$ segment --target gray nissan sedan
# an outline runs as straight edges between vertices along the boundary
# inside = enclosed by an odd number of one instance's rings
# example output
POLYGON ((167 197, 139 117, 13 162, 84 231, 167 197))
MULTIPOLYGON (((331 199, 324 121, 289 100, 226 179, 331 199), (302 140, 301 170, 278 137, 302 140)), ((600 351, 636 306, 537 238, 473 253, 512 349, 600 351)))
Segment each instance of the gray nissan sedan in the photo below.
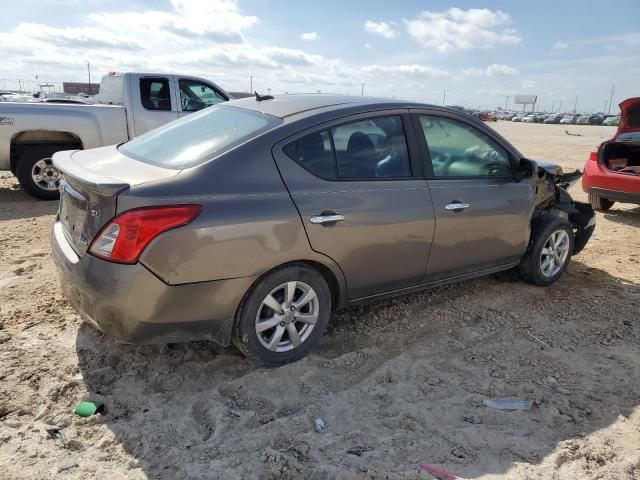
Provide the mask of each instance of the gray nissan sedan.
POLYGON ((417 103, 361 97, 309 95, 257 96, 214 106, 156 129, 123 144, 84 151, 56 152, 53 163, 64 174, 58 215, 52 230, 51 244, 66 296, 84 319, 113 338, 134 344, 208 339, 227 346, 232 341, 254 363, 272 366, 294 361, 305 355, 322 336, 332 309, 515 268, 526 282, 548 286, 561 276, 572 256, 585 246, 595 226, 592 207, 572 200, 566 189, 581 173, 564 174, 557 165, 525 159, 510 143, 480 121, 456 110, 417 103))

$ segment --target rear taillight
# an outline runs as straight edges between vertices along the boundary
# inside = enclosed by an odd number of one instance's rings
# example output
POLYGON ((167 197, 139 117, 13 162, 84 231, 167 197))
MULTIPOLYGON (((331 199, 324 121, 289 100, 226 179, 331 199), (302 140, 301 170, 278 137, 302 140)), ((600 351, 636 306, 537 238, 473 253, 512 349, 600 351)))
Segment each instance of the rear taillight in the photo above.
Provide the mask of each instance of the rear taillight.
POLYGON ((593 147, 589 154, 589 161, 592 161, 597 162, 598 158, 599 151, 600 149, 600 145, 593 147))
POLYGON ((114 262, 131 264, 136 263, 141 253, 153 239, 164 232, 187 224, 194 220, 202 209, 202 205, 177 205, 171 206, 146 207, 126 211, 115 217, 104 226, 95 238, 90 247, 89 252, 98 257, 114 262))

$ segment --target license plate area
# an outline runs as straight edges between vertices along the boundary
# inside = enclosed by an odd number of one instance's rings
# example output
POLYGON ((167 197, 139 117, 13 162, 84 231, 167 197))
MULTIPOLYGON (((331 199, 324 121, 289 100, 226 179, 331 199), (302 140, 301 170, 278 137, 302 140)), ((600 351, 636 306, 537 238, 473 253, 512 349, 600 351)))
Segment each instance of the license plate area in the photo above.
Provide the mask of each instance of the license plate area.
POLYGON ((72 245, 76 250, 79 248, 85 249, 87 240, 83 232, 86 219, 88 204, 88 200, 68 183, 64 181, 61 183, 60 192, 59 220, 62 224, 64 232, 72 245))

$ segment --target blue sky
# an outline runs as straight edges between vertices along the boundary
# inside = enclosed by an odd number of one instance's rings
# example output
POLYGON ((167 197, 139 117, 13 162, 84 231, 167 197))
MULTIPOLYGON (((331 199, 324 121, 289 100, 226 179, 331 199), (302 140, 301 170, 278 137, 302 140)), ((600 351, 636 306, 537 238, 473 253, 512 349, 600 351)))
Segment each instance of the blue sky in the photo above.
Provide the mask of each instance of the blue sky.
POLYGON ((344 1, 300 2, 265 0, 85 0, 44 0, 16 2, 0 18, 0 88, 5 78, 10 87, 14 79, 62 81, 86 79, 86 62, 90 60, 94 79, 110 70, 175 71, 208 77, 230 90, 248 90, 250 74, 256 89, 275 92, 327 92, 359 94, 363 82, 366 94, 441 103, 446 89, 446 103, 488 108, 503 105, 514 94, 538 94, 541 108, 571 110, 578 96, 578 110, 602 110, 614 83, 614 105, 624 98, 640 95, 640 25, 640 1, 616 1, 615 8, 603 1, 472 2, 416 1, 344 1))

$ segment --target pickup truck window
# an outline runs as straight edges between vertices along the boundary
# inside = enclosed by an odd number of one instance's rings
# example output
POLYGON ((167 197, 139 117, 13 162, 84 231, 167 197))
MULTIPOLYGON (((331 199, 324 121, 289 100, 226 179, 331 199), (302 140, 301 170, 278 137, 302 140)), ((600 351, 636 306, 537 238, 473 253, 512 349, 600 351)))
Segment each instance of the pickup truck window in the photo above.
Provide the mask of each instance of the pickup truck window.
POLYGON ((184 79, 180 79, 179 84, 181 105, 182 111, 187 112, 197 111, 202 109, 228 100, 221 93, 217 91, 209 85, 196 80, 184 79))
POLYGON ((168 79, 163 77, 151 78, 140 78, 140 89, 141 101, 144 108, 148 110, 159 111, 172 111, 170 85, 168 79))
POLYGON ((150 131, 123 144, 118 147, 120 152, 139 161, 171 169, 183 169, 197 165, 217 156, 247 140, 260 134, 280 124, 282 120, 276 117, 251 110, 223 105, 216 105, 150 131))

